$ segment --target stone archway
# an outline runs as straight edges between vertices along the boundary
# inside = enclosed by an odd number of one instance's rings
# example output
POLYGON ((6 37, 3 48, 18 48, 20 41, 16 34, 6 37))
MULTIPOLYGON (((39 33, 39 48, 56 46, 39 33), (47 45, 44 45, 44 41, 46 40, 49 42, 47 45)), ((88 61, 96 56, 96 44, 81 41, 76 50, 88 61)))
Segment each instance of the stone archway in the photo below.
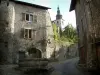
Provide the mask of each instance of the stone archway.
POLYGON ((30 59, 31 58, 42 58, 42 52, 38 49, 34 48, 30 48, 28 51, 30 59))

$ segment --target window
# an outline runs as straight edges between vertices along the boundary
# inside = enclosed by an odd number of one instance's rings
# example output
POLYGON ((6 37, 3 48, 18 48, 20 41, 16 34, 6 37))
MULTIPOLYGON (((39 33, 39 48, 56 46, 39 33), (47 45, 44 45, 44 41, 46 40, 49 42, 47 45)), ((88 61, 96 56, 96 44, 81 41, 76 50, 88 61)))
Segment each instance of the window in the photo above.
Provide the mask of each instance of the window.
POLYGON ((29 14, 26 14, 26 21, 30 21, 29 18, 29 14))
POLYGON ((62 24, 64 24, 64 22, 62 20, 62 24))
POLYGON ((58 25, 59 21, 57 21, 57 23, 58 25))
POLYGON ((25 21, 31 22, 34 21, 32 22, 37 23, 37 15, 28 14, 26 13, 22 13, 22 20, 25 21))
POLYGON ((32 37, 32 29, 25 29, 24 32, 24 38, 31 39, 32 37))
POLYGON ((32 36, 32 30, 29 30, 29 38, 33 37, 32 36))
POLYGON ((5 43, 5 47, 8 47, 8 42, 3 42, 5 43))
POLYGON ((22 13, 22 19, 23 21, 27 21, 32 22, 33 20, 33 15, 32 14, 28 14, 22 13))
POLYGON ((33 15, 31 14, 26 14, 25 16, 25 20, 28 21, 32 22, 33 20, 33 15))

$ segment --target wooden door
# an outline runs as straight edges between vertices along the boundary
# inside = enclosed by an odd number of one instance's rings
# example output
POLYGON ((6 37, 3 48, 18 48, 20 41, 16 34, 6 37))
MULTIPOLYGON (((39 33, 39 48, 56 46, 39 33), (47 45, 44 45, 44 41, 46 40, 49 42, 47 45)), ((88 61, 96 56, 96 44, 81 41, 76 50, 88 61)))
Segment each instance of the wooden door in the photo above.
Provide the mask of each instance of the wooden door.
POLYGON ((98 65, 100 68, 100 45, 97 45, 97 57, 98 65))

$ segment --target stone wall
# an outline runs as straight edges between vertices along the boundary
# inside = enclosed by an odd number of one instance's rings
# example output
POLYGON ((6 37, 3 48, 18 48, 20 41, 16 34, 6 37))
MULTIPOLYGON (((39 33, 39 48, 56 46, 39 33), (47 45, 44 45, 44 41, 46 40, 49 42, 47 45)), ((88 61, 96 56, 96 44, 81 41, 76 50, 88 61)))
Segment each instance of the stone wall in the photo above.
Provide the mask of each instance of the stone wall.
POLYGON ((54 53, 53 51, 52 58, 58 59, 56 60, 60 61, 64 61, 68 59, 74 58, 79 56, 78 46, 79 45, 75 44, 68 46, 66 46, 58 44, 54 45, 56 46, 55 51, 54 53))
POLYGON ((46 16, 46 37, 47 41, 46 54, 46 58, 51 58, 51 56, 54 51, 55 46, 54 37, 53 29, 51 21, 50 14, 47 10, 46 13, 47 11, 46 16))
POLYGON ((79 56, 78 45, 79 44, 73 44, 69 46, 69 48, 68 46, 65 54, 65 58, 69 59, 70 58, 78 57, 79 56))
POLYGON ((79 49, 80 63, 83 64, 88 68, 94 68, 98 65, 96 65, 98 56, 97 57, 96 48, 96 39, 99 39, 99 29, 98 31, 100 22, 99 19, 100 21, 99 17, 100 19, 99 14, 99 2, 100 4, 99 0, 93 1, 95 0, 80 0, 78 1, 77 1, 75 10, 76 12, 76 20, 78 32, 79 40, 79 49))
MULTIPOLYGON (((92 56, 90 56, 94 59, 92 59, 92 63, 93 65, 91 66, 96 67, 100 67, 100 29, 99 31, 100 27, 100 13, 99 15, 100 11, 100 0, 94 0, 96 1, 92 0, 88 3, 89 5, 89 6, 91 18, 89 26, 90 34, 90 40, 88 40, 92 43, 91 48, 91 50, 92 56)), ((88 58, 89 60, 90 58, 91 57, 88 58)))

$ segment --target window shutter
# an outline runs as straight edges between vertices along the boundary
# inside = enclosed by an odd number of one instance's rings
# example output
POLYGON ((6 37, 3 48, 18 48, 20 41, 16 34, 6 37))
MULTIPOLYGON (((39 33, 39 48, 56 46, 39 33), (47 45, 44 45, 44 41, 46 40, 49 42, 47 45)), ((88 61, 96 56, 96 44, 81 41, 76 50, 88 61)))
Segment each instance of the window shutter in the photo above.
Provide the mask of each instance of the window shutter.
POLYGON ((22 13, 22 21, 25 21, 25 13, 22 13))
POLYGON ((38 16, 34 15, 34 20, 33 18, 34 21, 32 22, 37 23, 37 17, 38 16))
POLYGON ((30 14, 30 21, 33 21, 33 15, 30 14))
POLYGON ((32 30, 30 28, 28 34, 30 35, 27 37, 32 38, 32 30))
POLYGON ((23 38, 24 38, 24 28, 21 28, 20 37, 23 38))

